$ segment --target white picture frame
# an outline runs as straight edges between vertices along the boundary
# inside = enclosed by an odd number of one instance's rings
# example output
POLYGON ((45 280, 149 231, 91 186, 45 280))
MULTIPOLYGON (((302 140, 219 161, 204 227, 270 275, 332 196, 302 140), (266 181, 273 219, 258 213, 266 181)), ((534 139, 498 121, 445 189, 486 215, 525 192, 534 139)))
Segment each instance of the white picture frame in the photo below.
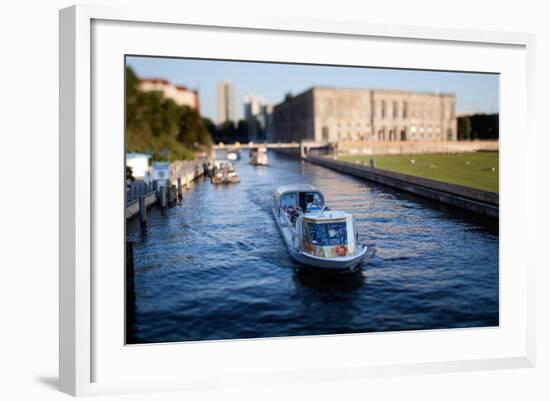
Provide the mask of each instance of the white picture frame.
MULTIPOLYGON (((73 395, 87 395, 175 389, 192 389, 243 384, 247 382, 286 383, 299 380, 356 379, 377 376, 535 366, 534 311, 534 253, 528 251, 535 242, 535 181, 527 172, 535 167, 534 98, 534 35, 526 34, 370 24, 361 22, 301 20, 290 18, 241 19, 228 21, 208 15, 188 15, 182 10, 77 5, 60 10, 60 390, 73 395), (120 259, 123 249, 103 247, 100 234, 105 226, 100 220, 111 213, 123 215, 121 207, 106 211, 102 196, 107 188, 123 181, 121 177, 103 179, 109 173, 108 166, 120 166, 120 145, 123 141, 123 131, 110 142, 93 134, 106 123, 117 131, 124 119, 116 102, 105 115, 103 102, 97 102, 109 89, 117 93, 118 102, 123 90, 120 79, 124 65, 103 65, 110 60, 117 60, 130 37, 139 38, 141 43, 128 45, 132 53, 150 54, 163 37, 163 45, 155 48, 159 55, 177 56, 174 35, 186 35, 186 28, 205 40, 214 34, 236 35, 244 41, 257 35, 276 44, 282 37, 308 41, 340 41, 344 48, 347 43, 392 46, 435 46, 442 52, 477 51, 480 55, 466 70, 506 72, 501 88, 501 113, 517 107, 517 113, 507 113, 502 125, 501 159, 503 187, 501 193, 501 288, 501 325, 498 329, 446 330, 399 333, 230 341, 126 347, 118 339, 118 331, 110 326, 119 319, 123 287, 118 286, 123 269, 120 259), (136 362, 156 366, 163 361, 169 370, 177 362, 184 365, 185 377, 174 374, 134 376, 131 368, 136 362), (442 354, 439 359, 426 350, 426 359, 406 350, 429 345, 444 348, 451 341, 458 343, 454 356, 442 354), (376 346, 381 352, 340 359, 331 351, 360 346, 361 350, 376 346), (120 265, 120 274, 109 282, 107 274, 98 274, 97 268, 106 265, 112 257, 114 267, 120 265), (206 373, 199 362, 203 358, 220 358, 218 371, 206 373), (312 359, 301 358, 291 366, 280 354, 307 355, 312 359), (394 357, 383 350, 391 345, 395 349, 401 344, 404 352, 394 357), (512 129, 525 131, 521 142, 505 132, 512 129), (314 358, 320 346, 328 350, 322 361, 314 358), (115 83, 115 89, 93 85, 102 80, 115 83), (482 60, 487 49, 494 49, 493 60, 482 60), (464 352, 461 343, 472 344, 471 352, 464 352), (112 314, 104 313, 107 304, 114 305, 112 314), (243 361, 223 364, 232 357, 243 361), (104 166, 97 163, 98 157, 107 161, 104 166), (270 362, 263 366, 257 355, 270 362), (474 346, 482 341, 486 351, 474 346), (523 191, 512 191, 519 182, 523 191), (511 227, 523 233, 521 239, 511 227), (492 61, 494 68, 482 67, 492 61), (514 251, 505 245, 515 243, 514 251), (147 36, 138 36, 147 29, 147 36)), ((450 69, 449 59, 436 63, 427 59, 414 65, 419 68, 450 69)), ((250 56, 228 47, 220 58, 245 59, 250 56)), ((388 58, 380 66, 405 67, 409 65, 380 52, 388 58)), ((298 61, 309 56, 287 53, 284 59, 298 61)), ((362 62, 348 50, 349 63, 362 62)), ((337 55, 335 51, 318 62, 326 62, 337 55)), ((269 59, 258 53, 254 59, 269 59)))

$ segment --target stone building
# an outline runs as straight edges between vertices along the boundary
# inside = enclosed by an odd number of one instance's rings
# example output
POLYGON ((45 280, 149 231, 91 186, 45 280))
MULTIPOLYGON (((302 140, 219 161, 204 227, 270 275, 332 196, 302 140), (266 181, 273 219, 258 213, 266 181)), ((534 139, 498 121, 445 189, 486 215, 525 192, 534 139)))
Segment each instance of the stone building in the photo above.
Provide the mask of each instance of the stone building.
POLYGON ((162 79, 142 79, 138 81, 140 90, 149 92, 153 91, 157 91, 162 93, 164 97, 174 100, 175 103, 181 106, 188 106, 200 112, 199 96, 197 91, 188 88, 184 86, 173 84, 166 80, 162 79))
POLYGON ((274 133, 273 140, 277 142, 307 141, 334 142, 341 140, 389 141, 457 141, 457 128, 455 108, 456 103, 455 94, 449 94, 383 90, 347 89, 324 87, 314 87, 296 96, 287 95, 284 101, 274 107, 273 116, 274 133))

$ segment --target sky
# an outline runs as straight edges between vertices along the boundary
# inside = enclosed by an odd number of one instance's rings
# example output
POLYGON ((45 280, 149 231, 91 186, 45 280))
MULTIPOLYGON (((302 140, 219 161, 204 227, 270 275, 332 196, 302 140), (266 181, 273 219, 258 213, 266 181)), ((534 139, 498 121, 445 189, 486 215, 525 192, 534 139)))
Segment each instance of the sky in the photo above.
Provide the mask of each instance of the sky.
POLYGON ((178 85, 182 85, 198 90, 202 115, 216 121, 217 111, 217 83, 228 79, 235 84, 237 117, 242 119, 244 112, 244 97, 249 94, 254 94, 265 99, 267 103, 279 104, 288 92, 296 95, 314 86, 328 86, 348 88, 385 89, 455 93, 457 113, 494 113, 499 111, 499 74, 386 69, 359 67, 307 65, 189 59, 127 56, 126 62, 140 78, 162 78, 178 85))

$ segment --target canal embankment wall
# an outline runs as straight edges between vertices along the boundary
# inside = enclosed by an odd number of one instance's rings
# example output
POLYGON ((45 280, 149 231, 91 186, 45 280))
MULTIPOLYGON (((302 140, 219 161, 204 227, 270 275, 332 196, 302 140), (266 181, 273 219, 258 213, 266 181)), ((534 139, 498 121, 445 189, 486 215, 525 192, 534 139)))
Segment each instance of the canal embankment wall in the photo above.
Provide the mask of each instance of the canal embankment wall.
POLYGON ((498 140, 449 141, 381 141, 379 142, 363 141, 341 140, 336 143, 335 152, 339 155, 390 155, 413 154, 435 154, 458 153, 463 153, 485 151, 499 151, 499 144, 498 140))
POLYGON ((292 148, 277 148, 269 149, 270 152, 272 152, 283 155, 287 157, 295 158, 299 159, 301 156, 301 148, 299 147, 296 147, 292 148))
POLYGON ((140 215, 142 220, 146 214, 146 210, 158 203, 162 207, 173 205, 179 200, 181 200, 183 195, 183 189, 189 189, 193 181, 205 174, 204 160, 196 160, 192 161, 184 160, 170 162, 170 175, 166 185, 159 186, 157 182, 151 182, 147 183, 140 181, 131 183, 126 195, 126 201, 125 216, 127 220, 140 215))
POLYGON ((416 195, 493 218, 499 218, 499 194, 459 185, 446 183, 429 179, 383 170, 368 166, 335 160, 331 158, 308 155, 303 159, 308 162, 361 178, 416 195))
POLYGON ((451 141, 380 141, 340 140, 332 144, 309 141, 305 141, 294 147, 280 148, 270 148, 271 151, 293 157, 298 157, 305 153, 319 155, 335 154, 341 156, 382 155, 400 155, 423 154, 451 154, 475 152, 497 152, 499 149, 499 140, 493 140, 451 141))

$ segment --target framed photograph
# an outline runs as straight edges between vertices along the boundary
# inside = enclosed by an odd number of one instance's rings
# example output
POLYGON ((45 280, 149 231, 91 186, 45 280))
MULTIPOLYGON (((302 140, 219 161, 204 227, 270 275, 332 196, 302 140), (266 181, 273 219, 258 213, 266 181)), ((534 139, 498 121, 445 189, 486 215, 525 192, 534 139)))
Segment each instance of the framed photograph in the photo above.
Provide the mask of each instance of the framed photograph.
POLYGON ((303 380, 322 380, 535 366, 533 253, 534 233, 534 133, 531 127, 534 96, 534 37, 528 34, 484 32, 347 22, 259 19, 227 21, 205 16, 145 9, 117 9, 101 6, 74 6, 60 11, 60 389, 73 395, 208 388, 249 383, 286 383, 303 380))

